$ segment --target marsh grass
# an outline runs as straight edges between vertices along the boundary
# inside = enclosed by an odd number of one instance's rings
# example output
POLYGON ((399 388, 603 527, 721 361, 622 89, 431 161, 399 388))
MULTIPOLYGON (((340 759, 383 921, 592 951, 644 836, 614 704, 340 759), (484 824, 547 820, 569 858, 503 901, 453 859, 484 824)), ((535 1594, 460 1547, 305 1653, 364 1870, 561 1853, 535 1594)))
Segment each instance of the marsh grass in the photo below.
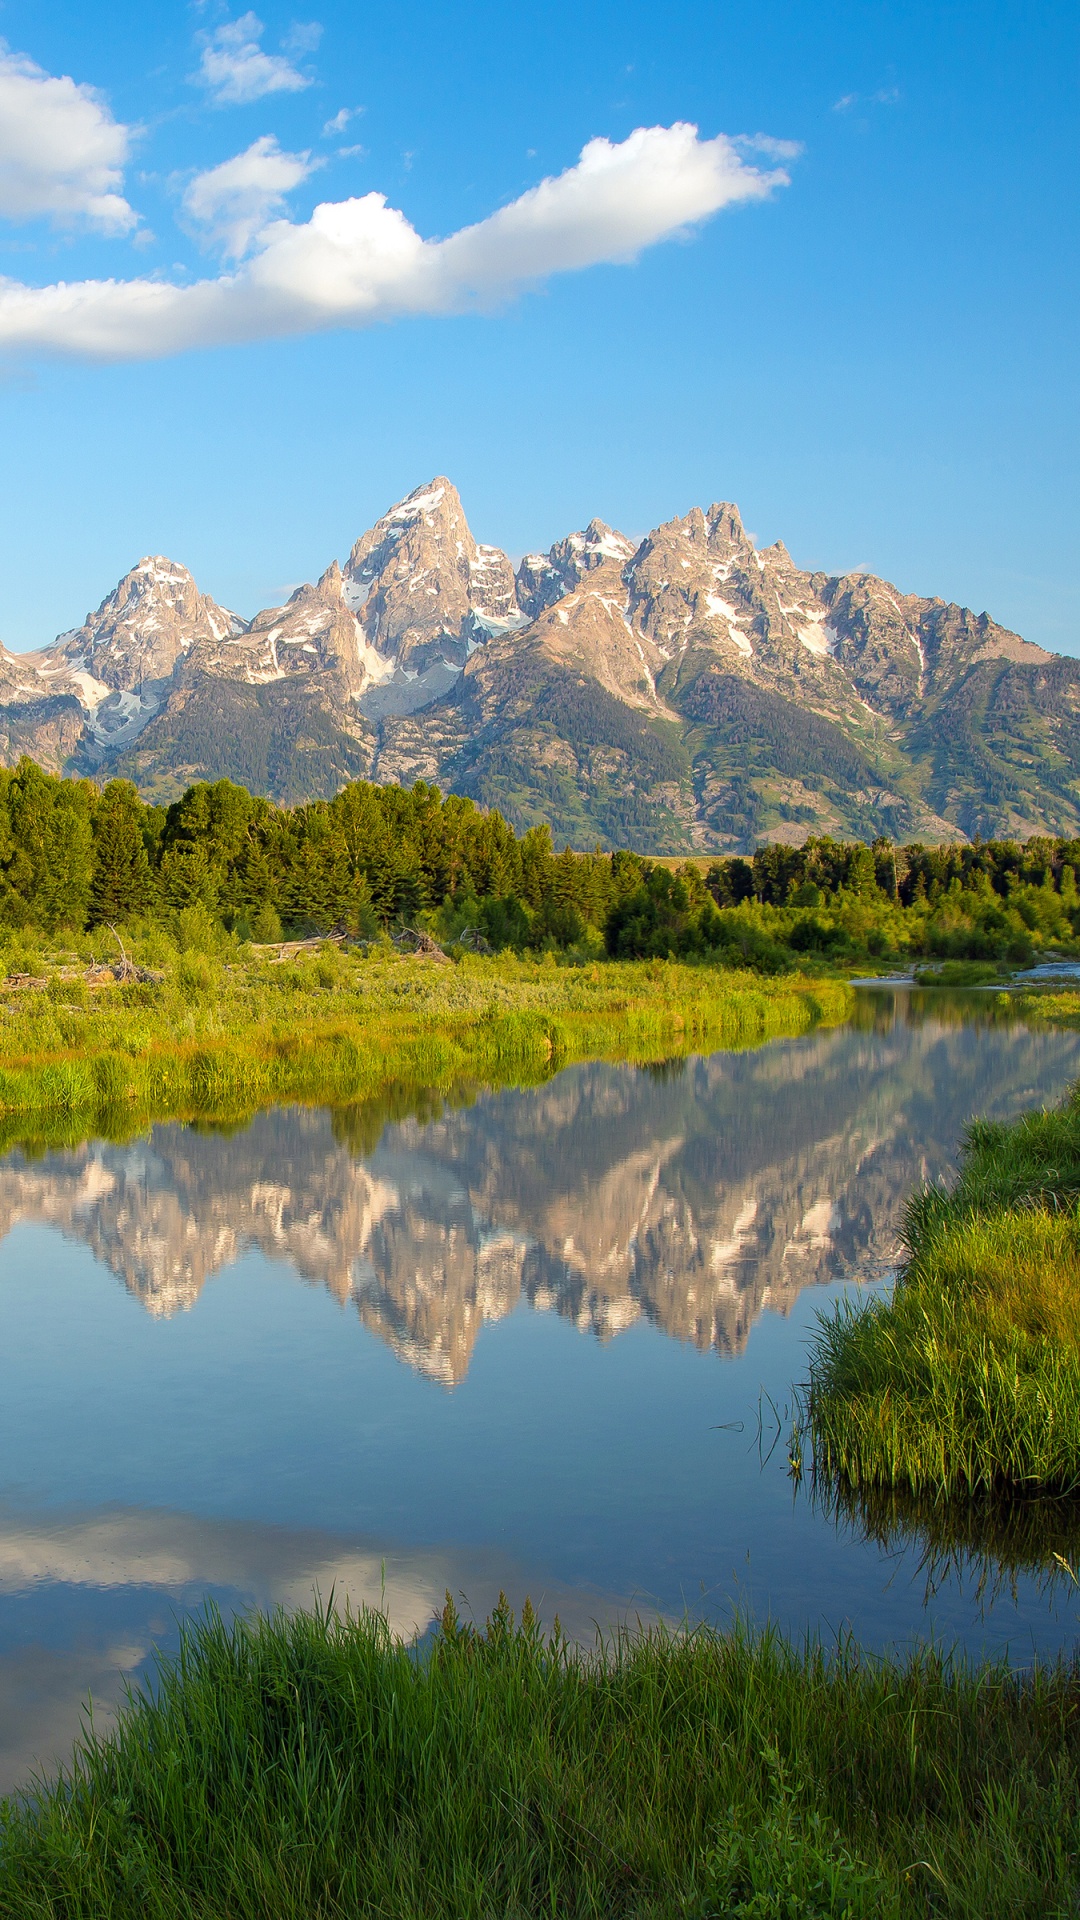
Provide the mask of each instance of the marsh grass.
POLYGON ((794 1651, 774 1633, 636 1631, 583 1653, 500 1605, 481 1634, 460 1626, 449 1604, 439 1633, 423 1653, 394 1641, 379 1615, 340 1620, 333 1611, 223 1622, 213 1613, 183 1629, 179 1656, 163 1662, 154 1687, 133 1696, 110 1736, 85 1738, 69 1769, 0 1813, 0 1911, 11 1920, 301 1920, 429 1920, 605 1920, 697 1916, 697 1920, 899 1920, 908 1915, 1060 1917, 1076 1912, 1080 1745, 1076 1670, 969 1669, 927 1650, 902 1665, 867 1658, 848 1643, 794 1651))
POLYGON ((385 954, 345 955, 332 948, 279 965, 242 948, 227 961, 209 953, 174 953, 158 983, 104 986, 67 998, 60 965, 52 963, 46 990, 0 992, 0 1130, 50 1143, 85 1132, 130 1133, 151 1119, 229 1116, 281 1098, 339 1104, 364 1100, 395 1080, 442 1091, 468 1078, 494 1084, 537 1082, 576 1058, 620 1058, 645 1061, 712 1047, 740 1047, 845 1019, 853 996, 844 985, 792 976, 778 981, 667 962, 605 963, 574 968, 504 956, 442 964, 385 954))
POLYGON ((913 1197, 903 1226, 907 1255, 891 1299, 843 1304, 821 1321, 811 1343, 809 1383, 804 1398, 817 1472, 863 1487, 898 1487, 917 1495, 970 1496, 998 1493, 1074 1493, 1080 1486, 1080 1099, 1075 1093, 1060 1109, 1026 1115, 1011 1125, 978 1122, 968 1130, 959 1179, 951 1193, 935 1188, 913 1197))

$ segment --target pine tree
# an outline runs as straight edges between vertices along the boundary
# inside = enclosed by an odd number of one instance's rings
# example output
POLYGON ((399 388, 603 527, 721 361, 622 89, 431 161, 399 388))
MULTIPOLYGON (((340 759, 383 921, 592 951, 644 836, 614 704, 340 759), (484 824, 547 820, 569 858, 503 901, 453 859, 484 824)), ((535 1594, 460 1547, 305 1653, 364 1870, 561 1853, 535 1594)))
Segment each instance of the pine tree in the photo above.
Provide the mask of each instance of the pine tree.
POLYGON ((93 866, 89 907, 90 925, 130 920, 146 912, 153 896, 153 882, 142 831, 143 807, 131 782, 115 780, 106 785, 93 817, 93 866))
POLYGON ((89 782, 64 780, 47 774, 25 756, 12 772, 0 772, 0 923, 36 926, 50 931, 60 926, 84 927, 91 880, 92 843, 90 817, 96 794, 89 782))

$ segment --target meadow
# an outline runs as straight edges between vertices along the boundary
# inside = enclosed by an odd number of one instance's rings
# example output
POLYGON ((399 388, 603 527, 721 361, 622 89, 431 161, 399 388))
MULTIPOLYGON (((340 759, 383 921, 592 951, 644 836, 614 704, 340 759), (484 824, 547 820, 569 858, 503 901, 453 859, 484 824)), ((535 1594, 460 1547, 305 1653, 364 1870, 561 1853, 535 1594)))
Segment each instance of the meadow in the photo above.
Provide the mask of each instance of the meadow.
POLYGON ((660 1059, 710 1047, 740 1047, 847 1018, 854 995, 843 983, 790 975, 778 979, 665 961, 560 965, 553 956, 459 954, 456 960, 398 953, 387 942, 349 949, 318 941, 296 951, 251 947, 218 930, 181 947, 160 927, 126 938, 129 978, 118 980, 105 962, 110 956, 123 969, 111 934, 30 945, 22 935, 0 957, 0 1140, 58 1142, 96 1132, 116 1137, 158 1118, 230 1118, 275 1100, 359 1103, 395 1083, 441 1092, 464 1084, 528 1084, 582 1058, 660 1059))

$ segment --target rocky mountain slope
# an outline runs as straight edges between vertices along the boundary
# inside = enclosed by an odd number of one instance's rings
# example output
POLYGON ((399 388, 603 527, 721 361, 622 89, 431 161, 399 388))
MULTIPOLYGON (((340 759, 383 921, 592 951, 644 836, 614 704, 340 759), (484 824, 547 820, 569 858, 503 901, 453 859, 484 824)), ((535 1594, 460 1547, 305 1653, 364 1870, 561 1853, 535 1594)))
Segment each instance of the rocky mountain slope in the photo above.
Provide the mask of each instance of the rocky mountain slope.
POLYGON ((865 573, 833 577, 797 568, 781 542, 759 551, 730 503, 695 510, 634 542, 598 521, 513 566, 504 552, 476 544, 453 484, 439 477, 395 506, 316 582, 247 623, 201 594, 186 569, 160 557, 142 560, 79 629, 36 654, 0 653, 0 760, 28 752, 52 769, 132 777, 147 795, 168 800, 196 778, 230 777, 286 801, 332 792, 346 779, 428 780, 501 808, 518 827, 547 820, 559 842, 634 846, 645 851, 746 850, 764 838, 800 841, 810 833, 917 838, 1080 832, 1080 661, 1048 653, 969 609, 904 593, 865 573))

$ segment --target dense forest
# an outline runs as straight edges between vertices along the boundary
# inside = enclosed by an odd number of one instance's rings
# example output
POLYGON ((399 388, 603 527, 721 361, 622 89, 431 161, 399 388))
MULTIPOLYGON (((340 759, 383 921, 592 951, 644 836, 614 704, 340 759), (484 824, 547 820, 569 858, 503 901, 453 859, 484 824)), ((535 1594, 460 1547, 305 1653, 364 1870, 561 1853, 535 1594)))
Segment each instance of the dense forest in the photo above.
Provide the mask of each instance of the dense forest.
POLYGON ((932 847, 810 839, 801 848, 769 843, 753 855, 678 866, 630 853, 556 851, 546 826, 517 834, 500 814, 420 782, 410 789, 353 782, 331 799, 285 808, 225 780, 194 785, 169 808, 144 803, 130 782, 59 779, 27 759, 0 773, 0 933, 8 945, 14 936, 158 925, 183 944, 217 936, 259 942, 333 931, 377 941, 409 928, 430 933, 445 946, 547 951, 576 958, 698 957, 773 973, 796 964, 851 963, 864 956, 1026 963, 1041 949, 1070 950, 1080 939, 1080 842, 1045 838, 932 847))

